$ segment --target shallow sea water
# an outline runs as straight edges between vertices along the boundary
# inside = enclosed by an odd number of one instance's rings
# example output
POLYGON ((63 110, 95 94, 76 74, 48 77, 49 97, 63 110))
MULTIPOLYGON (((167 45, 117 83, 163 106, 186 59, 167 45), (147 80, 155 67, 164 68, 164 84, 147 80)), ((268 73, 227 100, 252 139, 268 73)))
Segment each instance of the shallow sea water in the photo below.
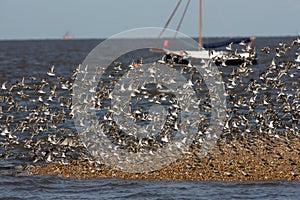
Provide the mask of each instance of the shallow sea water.
MULTIPOLYGON (((24 164, 32 162, 29 158, 19 159, 7 159, 1 158, 0 163, 0 199, 127 199, 233 199, 299 199, 300 193, 300 183, 296 182, 280 181, 252 182, 230 182, 208 181, 154 181, 128 180, 104 178, 83 180, 68 179, 55 176, 40 175, 30 176, 25 174, 20 170, 24 164)), ((65 41, 57 40, 38 40, 34 41, 0 41, 0 83, 7 81, 13 82, 29 76, 43 77, 53 64, 57 70, 63 77, 70 77, 73 71, 83 60, 86 56, 101 40, 69 40, 65 41)), ((253 70, 251 76, 256 77, 264 70, 264 66, 271 62, 272 56, 260 53, 260 48, 268 45, 273 48, 283 41, 288 42, 295 38, 283 37, 281 38, 257 38, 255 44, 258 54, 258 65, 250 66, 253 70)), ((233 70, 220 67, 220 70, 225 74, 229 73, 233 70)), ((286 55, 287 60, 291 59, 290 55, 286 55)), ((72 126, 72 123, 66 123, 66 126, 72 126)), ((21 147, 15 151, 24 151, 21 147)), ((208 39, 211 42, 219 39, 208 39)), ((224 75, 224 82, 228 78, 224 75)), ((145 62, 149 59, 150 60, 155 58, 147 58, 145 62)), ((128 63, 132 58, 128 58, 128 63)))
POLYGON ((103 179, 75 180, 43 175, 31 176, 24 176, 18 177, 7 175, 1 177, 0 183, 1 191, 1 199, 221 199, 254 199, 258 200, 269 199, 298 199, 299 195, 300 183, 296 182, 268 181, 264 182, 231 182, 209 181, 151 181, 112 179, 103 179))

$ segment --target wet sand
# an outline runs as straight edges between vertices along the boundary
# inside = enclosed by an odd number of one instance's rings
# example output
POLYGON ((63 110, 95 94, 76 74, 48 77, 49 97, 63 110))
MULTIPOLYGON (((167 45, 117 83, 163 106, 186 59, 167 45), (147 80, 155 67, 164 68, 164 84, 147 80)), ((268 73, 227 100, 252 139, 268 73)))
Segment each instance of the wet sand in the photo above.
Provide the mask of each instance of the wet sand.
POLYGON ((134 179, 157 180, 210 180, 233 181, 240 181, 279 180, 300 180, 300 138, 296 135, 291 135, 284 134, 271 136, 267 135, 248 134, 243 136, 237 136, 233 138, 225 137, 221 138, 215 147, 211 151, 209 157, 198 157, 197 150, 195 146, 191 149, 191 154, 185 155, 172 164, 161 169, 153 172, 142 173, 138 174, 128 173, 112 169, 104 165, 98 165, 85 161, 74 160, 69 164, 57 164, 53 163, 44 165, 30 165, 25 168, 31 174, 40 174, 55 175, 63 177, 79 179, 84 178, 115 178, 134 179))

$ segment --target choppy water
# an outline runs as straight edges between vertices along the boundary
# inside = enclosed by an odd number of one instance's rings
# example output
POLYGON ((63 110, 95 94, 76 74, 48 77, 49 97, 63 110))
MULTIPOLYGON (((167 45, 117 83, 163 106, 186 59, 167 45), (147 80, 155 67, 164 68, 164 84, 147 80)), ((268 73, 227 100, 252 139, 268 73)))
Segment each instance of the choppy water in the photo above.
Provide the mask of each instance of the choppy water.
POLYGON ((197 181, 144 181, 130 180, 108 179, 76 180, 72 180, 49 176, 20 177, 6 176, 2 176, 0 181, 1 187, 1 197, 4 199, 89 199, 221 199, 284 199, 298 199, 299 195, 299 183, 295 182, 225 182, 205 181, 201 182, 197 181))
MULTIPOLYGON (((144 181, 108 179, 74 180, 51 176, 28 176, 22 172, 22 167, 27 163, 35 162, 35 156, 41 156, 40 152, 31 153, 31 149, 24 148, 24 143, 14 143, 9 139, 10 144, 5 144, 5 138, 1 136, 0 181, 0 197, 4 199, 89 199, 122 199, 126 198, 137 199, 251 199, 298 199, 300 186, 298 182, 281 182, 277 181, 263 182, 231 182, 189 181, 144 181)), ((57 84, 58 80, 49 78, 46 73, 53 64, 57 74, 64 78, 58 81, 64 82, 72 77, 72 73, 94 47, 101 41, 97 40, 69 40, 65 41, 55 40, 35 41, 0 41, 0 85, 8 80, 8 85, 18 82, 24 77, 36 77, 38 82, 43 79, 57 84)), ((219 67, 228 92, 239 96, 231 98, 238 100, 240 95, 244 97, 243 102, 248 100, 252 97, 245 92, 251 79, 257 80, 266 70, 266 66, 270 65, 272 60, 275 56, 275 49, 281 41, 290 44, 293 38, 283 37, 285 38, 258 38, 255 42, 258 55, 258 64, 248 68, 252 70, 248 74, 243 73, 241 84, 230 89, 229 79, 234 67, 219 67), (260 49, 268 45, 273 51, 269 54, 262 53, 260 49)), ((67 136, 74 137, 75 129, 72 120, 67 120, 55 129, 49 129, 34 139, 47 138, 49 134, 56 134, 63 139, 67 136), (65 127, 68 131, 64 132, 65 127)), ((299 86, 300 77, 298 68, 294 67, 281 77, 283 87, 291 89, 286 92, 295 96, 295 91, 299 86)), ((285 131, 280 127, 299 128, 299 122, 290 121, 289 118, 293 117, 299 120, 298 114, 283 117, 286 111, 280 111, 280 101, 278 105, 274 102, 274 108, 278 110, 282 125, 275 131, 285 131)), ((257 98, 257 102, 262 102, 265 94, 274 99, 279 89, 270 85, 269 89, 261 92, 257 98)), ((276 62, 294 61, 297 49, 295 48, 278 58, 276 58, 276 62)), ((257 131, 255 120, 249 117, 250 127, 243 127, 241 124, 236 132, 242 132, 246 129, 257 131)), ((81 157, 70 149, 66 149, 66 154, 69 159, 81 157)), ((153 54, 145 58, 143 53, 144 62, 156 60, 158 55, 153 54)), ((69 94, 62 89, 58 89, 58 93, 62 96, 69 97, 69 94)), ((14 121, 21 120, 25 116, 16 112, 14 121)), ((0 118, 0 124, 3 131, 7 118, 0 118)), ((241 106, 237 113, 248 113, 247 109, 241 106)), ((266 107, 255 106, 255 112, 263 111, 266 107)), ((18 136, 23 140, 31 136, 19 133, 18 136)), ((132 57, 126 56, 122 61, 131 63, 132 57)), ((134 59, 139 59, 142 55, 134 54, 134 59)), ((8 109, 9 106, 2 103, 3 109, 8 109)), ((299 102, 292 98, 288 101, 295 101, 298 106, 299 102)), ((39 105, 34 103, 28 104, 33 107, 39 105)), ((53 151, 56 146, 49 145, 53 151)), ((34 85, 35 81, 27 82, 34 85)), ((210 42, 218 39, 209 39, 210 42)), ((53 105, 54 110, 58 105, 53 105)), ((228 107, 234 106, 228 103, 228 107)), ((235 120, 233 116, 231 123, 235 120)), ((15 127, 16 123, 10 126, 15 127)))

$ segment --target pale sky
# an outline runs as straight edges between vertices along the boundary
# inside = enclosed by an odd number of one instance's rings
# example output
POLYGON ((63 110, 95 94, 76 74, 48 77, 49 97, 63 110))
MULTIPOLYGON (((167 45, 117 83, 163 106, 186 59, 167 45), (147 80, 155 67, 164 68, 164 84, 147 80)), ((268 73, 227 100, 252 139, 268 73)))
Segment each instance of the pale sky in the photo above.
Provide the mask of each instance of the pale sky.
MULTIPOLYGON (((0 0, 0 40, 7 39, 57 39, 62 38, 63 34, 68 31, 75 38, 105 38, 123 31, 134 28, 149 27, 163 27, 175 6, 178 0, 0 0)), ((252 35, 259 36, 293 36, 300 35, 300 0, 203 0, 203 37, 212 37, 216 36, 221 37, 248 36, 252 35)), ((191 4, 188 11, 180 31, 185 34, 193 37, 197 36, 198 0, 191 0, 191 4)), ((175 29, 183 11, 184 6, 187 1, 183 0, 181 7, 171 24, 170 28, 175 29)))

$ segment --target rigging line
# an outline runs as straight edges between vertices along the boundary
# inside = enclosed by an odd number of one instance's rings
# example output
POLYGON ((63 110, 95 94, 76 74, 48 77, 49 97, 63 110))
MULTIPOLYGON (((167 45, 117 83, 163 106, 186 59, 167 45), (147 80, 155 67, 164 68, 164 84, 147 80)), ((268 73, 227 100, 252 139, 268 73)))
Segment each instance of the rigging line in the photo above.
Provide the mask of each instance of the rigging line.
POLYGON ((171 14, 171 15, 167 21, 162 31, 160 32, 159 37, 160 38, 164 32, 166 28, 167 28, 169 24, 176 12, 182 1, 183 0, 179 0, 176 6, 171 14))
POLYGON ((176 37, 181 26, 187 11, 190 3, 190 0, 188 0, 188 1, 185 8, 182 16, 176 30, 174 38, 176 38, 176 37))
POLYGON ((203 44, 202 43, 202 25, 203 27, 202 20, 202 0, 199 0, 199 15, 198 19, 199 17, 198 21, 199 19, 198 32, 199 32, 198 35, 198 44, 199 48, 202 48, 203 44))

